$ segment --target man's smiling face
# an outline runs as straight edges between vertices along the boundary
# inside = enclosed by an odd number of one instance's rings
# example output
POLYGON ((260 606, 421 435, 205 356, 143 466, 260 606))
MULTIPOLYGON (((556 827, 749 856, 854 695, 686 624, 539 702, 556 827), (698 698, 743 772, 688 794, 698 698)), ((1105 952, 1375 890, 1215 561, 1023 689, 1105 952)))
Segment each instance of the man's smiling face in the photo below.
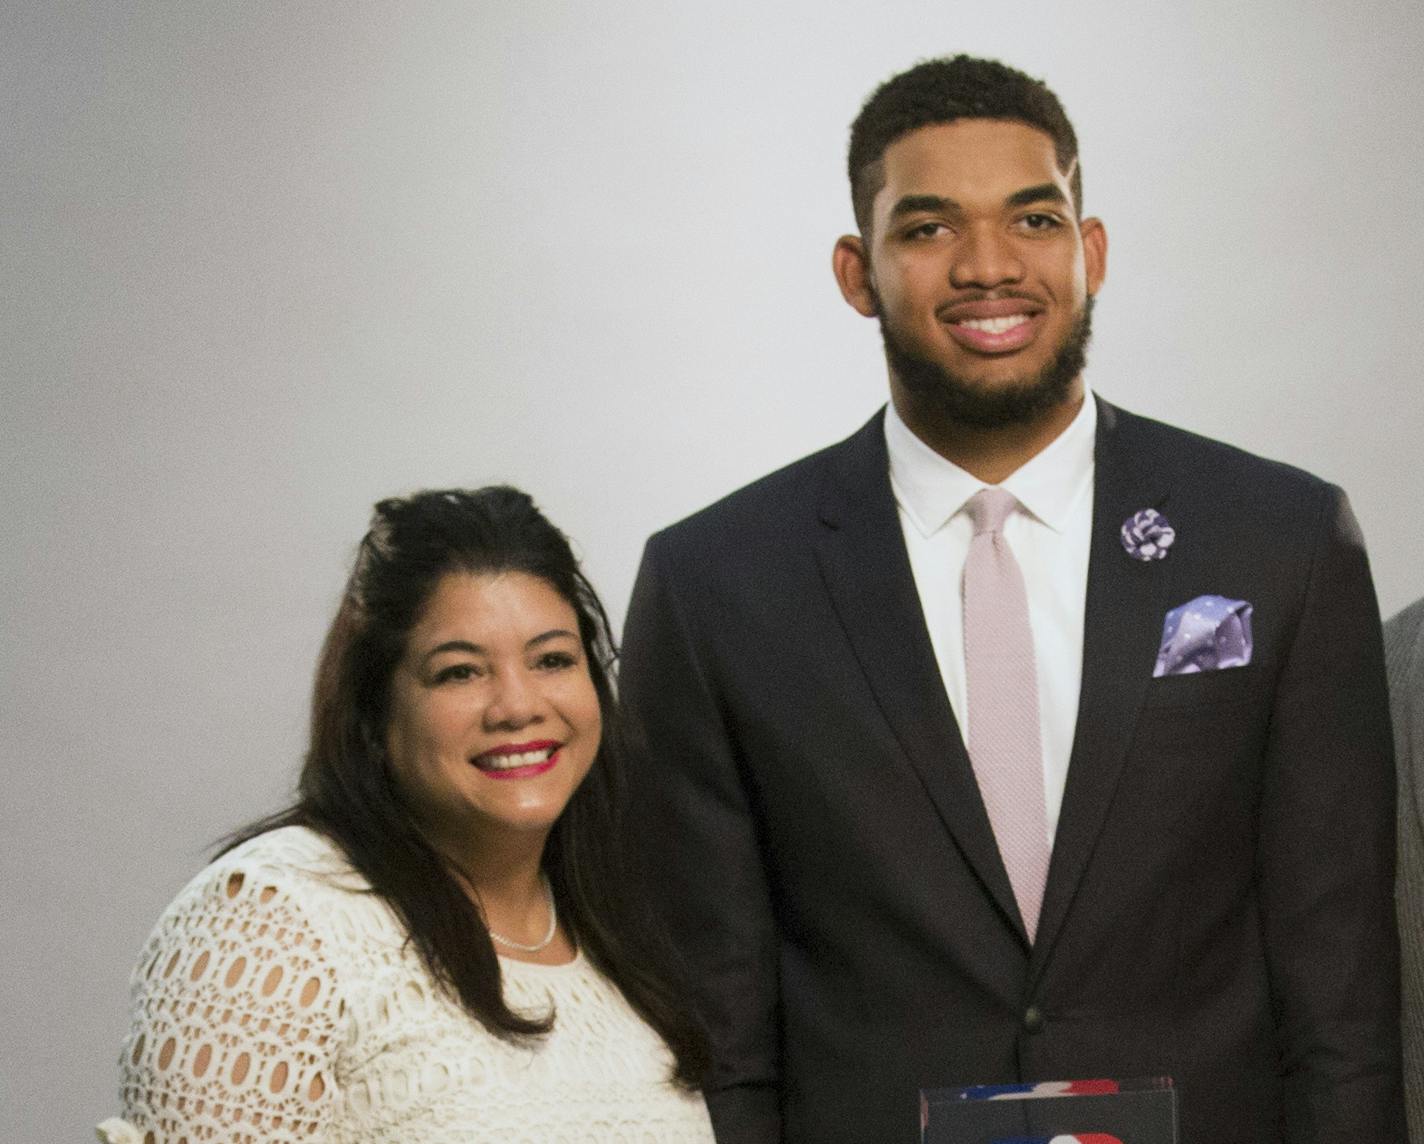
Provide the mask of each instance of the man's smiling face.
POLYGON ((908 420, 939 416, 987 427, 1032 419, 1079 396, 1090 299, 1103 281, 1106 235, 1097 219, 1079 220, 1071 195, 1069 173, 1058 169, 1052 140, 1044 132, 1012 120, 963 119, 919 128, 888 145, 883 156, 884 184, 874 198, 871 234, 865 237, 866 300, 861 312, 879 314, 897 407, 908 420))

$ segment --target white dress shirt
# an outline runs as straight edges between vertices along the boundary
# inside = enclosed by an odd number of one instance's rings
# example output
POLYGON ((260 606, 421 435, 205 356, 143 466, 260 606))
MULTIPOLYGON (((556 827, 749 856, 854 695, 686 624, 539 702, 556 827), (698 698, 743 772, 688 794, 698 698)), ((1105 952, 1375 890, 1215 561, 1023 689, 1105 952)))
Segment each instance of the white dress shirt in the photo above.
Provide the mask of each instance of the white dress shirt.
MULTIPOLYGON (((1096 405, 1086 391, 1083 405, 1072 423, 1051 443, 999 485, 1017 498, 1020 506, 1008 519, 1003 530, 1024 578, 1036 661, 1046 809, 1050 841, 1056 832, 1074 734, 1081 682, 1084 615, 1092 517, 1096 405)), ((917 590, 944 686, 966 744, 972 712, 967 710, 963 626, 962 575, 973 530, 965 505, 974 494, 988 485, 933 451, 902 422, 891 403, 885 417, 890 477, 917 590)))

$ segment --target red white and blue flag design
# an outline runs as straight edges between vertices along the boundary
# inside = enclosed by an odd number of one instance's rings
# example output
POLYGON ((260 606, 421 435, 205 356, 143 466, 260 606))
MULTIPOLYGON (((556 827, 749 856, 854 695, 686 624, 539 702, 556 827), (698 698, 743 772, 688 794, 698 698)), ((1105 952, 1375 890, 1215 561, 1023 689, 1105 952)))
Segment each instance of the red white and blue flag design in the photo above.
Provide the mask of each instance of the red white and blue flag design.
POLYGON ((993 1144, 1122 1144, 1122 1141, 1110 1133, 1070 1133, 1066 1135, 1008 1135, 1000 1140, 995 1140, 993 1144))
MULTIPOLYGON (((1119 1082, 1112 1080, 1077 1080, 1048 1082, 983 1085, 971 1086, 958 1093, 959 1099, 972 1100, 997 1100, 1029 1098, 1117 1094, 1120 1090, 1119 1082)), ((1061 1137, 1062 1141, 1072 1141, 1073 1137, 1061 1137)), ((1102 1144, 1102 1142, 1088 1140, 1088 1144, 1102 1144)), ((1057 1141, 1061 1138, 1044 1138, 1057 1141)))
POLYGON ((1117 1136, 1105 1133, 1079 1133, 1077 1134, 1062 1134, 1051 1136, 1014 1137, 995 1140, 992 1144, 1124 1144, 1117 1136))
MULTIPOLYGON (((970 1100, 998 1100, 1117 1094, 1120 1090, 1118 1082, 1110 1080, 1080 1080, 1074 1081, 1029 1083, 974 1086, 960 1093, 960 1098, 970 1100)), ((1079 1133, 999 1138, 992 1144, 1123 1144, 1117 1136, 1106 1133, 1079 1133)))

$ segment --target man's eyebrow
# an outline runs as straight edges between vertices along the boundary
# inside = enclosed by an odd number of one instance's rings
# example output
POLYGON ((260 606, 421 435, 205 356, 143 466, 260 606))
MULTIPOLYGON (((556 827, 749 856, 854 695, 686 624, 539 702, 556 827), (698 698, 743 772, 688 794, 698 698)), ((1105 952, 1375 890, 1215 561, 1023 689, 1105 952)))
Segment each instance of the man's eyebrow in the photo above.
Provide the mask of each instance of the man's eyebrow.
POLYGON ((903 196, 893 206, 889 214, 892 219, 919 212, 958 212, 961 208, 955 200, 936 195, 920 194, 903 196))
MULTIPOLYGON (((960 204, 951 198, 927 194, 912 194, 901 197, 890 210, 891 219, 921 212, 942 213, 956 213, 962 210, 960 204)), ((1067 204, 1068 197, 1057 183, 1048 182, 1023 188, 1014 192, 1005 199, 1005 207, 1014 208, 1037 203, 1048 203, 1067 204)))
POLYGON ((1019 190, 1010 195, 1005 201, 1007 207, 1018 207, 1043 202, 1065 204, 1069 201, 1062 189, 1055 183, 1044 183, 1019 190))

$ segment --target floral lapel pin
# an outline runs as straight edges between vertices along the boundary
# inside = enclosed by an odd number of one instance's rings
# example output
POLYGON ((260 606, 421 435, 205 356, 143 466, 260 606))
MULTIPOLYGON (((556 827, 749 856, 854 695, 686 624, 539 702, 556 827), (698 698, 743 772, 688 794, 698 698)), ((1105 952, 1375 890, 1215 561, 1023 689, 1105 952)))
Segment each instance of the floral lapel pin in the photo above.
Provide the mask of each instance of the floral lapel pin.
POLYGON ((1128 555, 1140 561, 1148 562, 1165 558, 1175 539, 1175 530, 1167 519, 1154 508, 1146 508, 1136 512, 1122 524, 1121 537, 1124 548, 1128 555))

